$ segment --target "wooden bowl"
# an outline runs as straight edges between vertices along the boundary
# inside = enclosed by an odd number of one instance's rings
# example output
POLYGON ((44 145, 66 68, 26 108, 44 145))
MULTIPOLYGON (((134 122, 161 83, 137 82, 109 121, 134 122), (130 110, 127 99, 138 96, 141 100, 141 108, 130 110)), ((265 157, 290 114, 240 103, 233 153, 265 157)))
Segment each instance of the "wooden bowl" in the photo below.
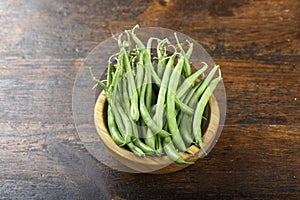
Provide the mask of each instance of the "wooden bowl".
MULTIPOLYGON (((106 99, 106 95, 104 91, 102 91, 98 98, 95 106, 94 115, 95 124, 97 132, 101 140, 106 147, 112 155, 115 158, 124 165, 138 172, 142 173, 161 174, 165 174, 178 171, 189 166, 185 164, 177 164, 173 162, 166 156, 157 157, 153 156, 139 157, 135 155, 131 152, 124 148, 117 145, 112 139, 108 131, 106 123, 106 112, 107 106, 106 99)), ((209 101, 210 112, 209 117, 209 123, 203 136, 203 146, 207 153, 211 150, 217 141, 218 137, 218 129, 220 117, 220 112, 216 98, 212 95, 209 101)), ((195 161, 205 156, 202 150, 201 150, 195 145, 191 145, 188 149, 195 154, 194 155, 181 152, 182 157, 187 161, 195 161)))

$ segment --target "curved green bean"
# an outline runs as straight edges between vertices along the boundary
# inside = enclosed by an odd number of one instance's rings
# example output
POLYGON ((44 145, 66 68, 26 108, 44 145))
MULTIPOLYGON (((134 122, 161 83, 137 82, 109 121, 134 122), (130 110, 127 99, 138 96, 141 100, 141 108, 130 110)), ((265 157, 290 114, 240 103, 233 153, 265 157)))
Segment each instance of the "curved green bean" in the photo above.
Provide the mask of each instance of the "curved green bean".
POLYGON ((196 143, 198 144, 201 149, 205 152, 205 151, 202 144, 202 139, 201 124, 204 110, 214 90, 218 84, 222 79, 221 77, 218 77, 211 81, 211 82, 204 92, 197 105, 194 116, 193 123, 193 131, 196 143))
POLYGON ((114 117, 112 112, 111 107, 112 106, 108 105, 107 114, 107 119, 109 132, 114 142, 119 145, 122 146, 126 144, 126 142, 122 136, 121 135, 116 125, 114 117))
POLYGON ((127 145, 132 152, 137 156, 141 157, 145 157, 145 153, 138 147, 131 142, 127 144, 127 145))
POLYGON ((185 161, 175 148, 172 142, 172 141, 171 137, 166 137, 164 138, 163 139, 163 147, 167 155, 170 159, 176 163, 181 164, 194 164, 194 162, 189 162, 185 161))

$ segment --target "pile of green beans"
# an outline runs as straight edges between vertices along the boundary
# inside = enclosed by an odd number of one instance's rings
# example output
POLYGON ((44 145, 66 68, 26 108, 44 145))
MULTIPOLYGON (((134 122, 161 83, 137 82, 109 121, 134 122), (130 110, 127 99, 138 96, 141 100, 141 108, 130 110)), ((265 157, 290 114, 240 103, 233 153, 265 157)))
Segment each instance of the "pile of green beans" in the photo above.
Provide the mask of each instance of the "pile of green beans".
POLYGON ((218 84, 222 80, 219 66, 215 65, 209 73, 205 75, 208 65, 203 62, 203 67, 192 73, 190 58, 193 50, 193 44, 188 42, 189 48, 185 51, 179 41, 175 32, 176 44, 171 44, 168 39, 150 38, 145 46, 134 31, 139 25, 130 30, 127 30, 117 38, 119 49, 108 61, 107 80, 103 81, 97 80, 91 70, 91 75, 96 82, 106 93, 108 105, 107 114, 107 125, 110 134, 115 143, 131 151, 136 155, 141 157, 148 156, 159 156, 166 155, 173 161, 180 164, 192 164, 192 162, 188 162, 183 159, 179 152, 188 152, 188 147, 193 144, 197 145, 205 152, 202 143, 202 122, 207 119, 203 116, 210 97, 218 84), (213 78, 217 72, 218 74, 217 78, 213 78), (152 47, 155 41, 156 46, 152 47))

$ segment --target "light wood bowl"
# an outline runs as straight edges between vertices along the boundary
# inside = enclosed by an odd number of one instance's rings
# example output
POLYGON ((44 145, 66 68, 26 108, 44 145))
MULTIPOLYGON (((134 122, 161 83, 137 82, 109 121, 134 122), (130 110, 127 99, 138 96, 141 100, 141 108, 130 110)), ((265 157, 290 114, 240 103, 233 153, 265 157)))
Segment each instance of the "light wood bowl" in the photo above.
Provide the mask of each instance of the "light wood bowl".
MULTIPOLYGON (((157 157, 153 156, 139 157, 135 155, 131 152, 124 148, 117 145, 112 139, 108 131, 106 123, 106 112, 107 106, 106 99, 106 95, 104 91, 102 91, 98 98, 95 106, 94 115, 95 124, 97 132, 101 140, 106 147, 112 155, 115 158, 124 165, 138 172, 142 173, 161 174, 165 174, 175 172, 190 166, 185 164, 177 164, 173 162, 166 156, 157 157)), ((220 112, 217 100, 214 96, 211 96, 209 103, 210 108, 209 123, 205 132, 203 136, 203 146, 207 153, 211 150, 217 141, 218 138, 217 135, 220 117, 220 112)), ((185 161, 196 161, 200 158, 204 157, 205 155, 202 150, 200 150, 198 146, 192 145, 188 148, 191 153, 192 151, 194 155, 182 152, 180 153, 185 161)))

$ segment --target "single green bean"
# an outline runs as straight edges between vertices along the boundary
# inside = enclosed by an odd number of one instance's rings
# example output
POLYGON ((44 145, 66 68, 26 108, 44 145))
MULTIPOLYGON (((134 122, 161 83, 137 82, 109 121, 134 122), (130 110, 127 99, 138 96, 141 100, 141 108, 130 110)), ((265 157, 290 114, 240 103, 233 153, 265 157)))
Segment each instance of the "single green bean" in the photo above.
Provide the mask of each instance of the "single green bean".
MULTIPOLYGON (((186 54, 182 47, 181 43, 180 43, 176 33, 175 31, 174 35, 177 43, 177 45, 179 48, 181 52, 184 57, 184 62, 183 66, 184 70, 183 69, 185 76, 185 77, 189 77, 191 74, 191 69, 190 64, 186 56, 186 54)), ((190 45, 191 50, 193 47, 193 45, 190 45)), ((192 44, 191 42, 190 44, 192 44)))
POLYGON ((109 87, 110 86, 112 82, 112 78, 113 74, 114 73, 116 69, 114 65, 115 64, 110 63, 108 64, 107 75, 107 87, 109 87))
POLYGON ((188 41, 187 41, 189 44, 189 48, 187 52, 186 53, 186 59, 189 60, 190 60, 191 54, 192 56, 193 48, 193 43, 191 43, 188 41))
POLYGON ((194 164, 194 162, 188 162, 184 161, 184 159, 182 157, 175 148, 172 142, 172 141, 171 137, 167 137, 163 138, 163 147, 168 157, 173 161, 178 164, 194 164))
POLYGON ((198 103, 195 112, 193 122, 193 131, 195 138, 196 143, 198 144, 201 149, 205 152, 205 151, 202 144, 202 139, 201 124, 204 110, 213 92, 220 81, 222 80, 221 75, 220 76, 211 81, 211 82, 209 85, 205 90, 198 103))
MULTIPOLYGON (((126 70, 126 74, 128 77, 128 84, 130 95, 131 102, 130 115, 133 120, 136 121, 139 119, 138 99, 138 94, 135 83, 133 75, 130 64, 129 59, 126 52, 124 52, 124 63, 126 70)), ((123 50, 124 51, 125 51, 124 47, 123 50)))
POLYGON ((161 137, 158 135, 156 135, 156 145, 155 149, 156 151, 156 155, 161 156, 163 152, 161 151, 163 150, 162 141, 161 137))
POLYGON ((121 52, 118 56, 116 70, 113 77, 112 76, 112 80, 107 92, 107 96, 108 95, 113 92, 115 85, 116 87, 118 83, 122 76, 123 72, 123 56, 124 56, 121 52))
POLYGON ((147 110, 150 111, 152 103, 152 86, 151 75, 150 73, 146 73, 145 76, 148 76, 148 79, 149 81, 146 88, 146 94, 145 101, 147 110))
POLYGON ((143 72, 143 63, 144 65, 143 58, 144 52, 140 52, 138 56, 138 61, 136 67, 137 72, 136 75, 136 85, 139 96, 141 92, 141 88, 143 83, 144 70, 143 72))
POLYGON ((155 120, 159 127, 162 128, 163 124, 163 115, 165 108, 165 104, 166 96, 170 78, 170 76, 174 67, 173 68, 175 57, 176 59, 176 54, 173 54, 168 61, 167 65, 166 65, 161 84, 158 95, 155 113, 155 116, 156 120, 155 120))
POLYGON ((189 106, 181 101, 181 100, 176 97, 174 97, 175 99, 176 106, 184 112, 188 114, 189 115, 193 115, 194 113, 194 109, 189 106))
POLYGON ((166 38, 165 40, 162 40, 158 43, 157 48, 158 64, 157 69, 157 73, 160 78, 164 77, 163 76, 163 75, 167 61, 165 58, 167 57, 167 52, 165 47, 163 50, 164 45, 169 42, 166 38))
POLYGON ((172 135, 172 139, 173 139, 176 145, 180 150, 185 151, 187 150, 183 140, 181 137, 177 124, 176 119, 175 99, 176 95, 176 90, 182 69, 183 68, 184 58, 185 57, 181 56, 178 61, 172 73, 169 81, 167 94, 166 113, 167 121, 169 130, 172 135))
MULTIPOLYGON (((154 69, 153 66, 151 58, 151 51, 152 41, 155 40, 160 41, 160 39, 152 37, 148 39, 147 46, 144 57, 144 63, 145 67, 152 69, 154 69)), ((147 109, 150 110, 150 108, 152 104, 152 83, 149 83, 148 85, 147 83, 146 98, 145 100, 147 109)), ((151 74, 149 73, 148 81, 149 80, 151 79, 151 74)))
MULTIPOLYGON (((144 79, 147 81, 143 83, 146 84, 146 92, 145 96, 142 96, 140 97, 144 99, 139 101, 144 101, 145 99, 146 104, 146 108, 150 113, 150 109, 151 105, 152 104, 148 103, 152 101, 152 85, 151 81, 149 82, 148 80, 151 80, 151 75, 149 72, 148 74, 145 68, 145 75, 144 79), (148 86, 151 85, 150 87, 148 86), (151 92, 148 91, 150 91, 151 89, 151 92)), ((150 128, 148 130, 147 128, 146 137, 144 139, 146 144, 152 148, 155 149, 156 143, 155 136, 152 132, 150 128)), ((143 93, 142 93, 143 95, 145 94, 143 93)), ((151 118, 151 115, 150 116, 151 118)))
POLYGON ((119 145, 122 146, 126 144, 126 142, 122 136, 121 135, 119 131, 115 122, 115 119, 112 112, 111 107, 112 106, 108 105, 107 114, 107 120, 108 124, 109 132, 114 142, 119 145))
POLYGON ((122 95, 123 101, 125 108, 126 114, 129 115, 130 115, 130 104, 128 89, 127 78, 128 77, 124 76, 123 75, 122 82, 120 81, 119 85, 121 85, 120 88, 123 88, 118 90, 120 91, 122 95))
POLYGON ((189 43, 189 48, 187 52, 186 54, 185 52, 185 58, 184 67, 185 77, 189 77, 191 74, 191 68, 189 59, 190 59, 191 54, 193 50, 193 43, 189 43))

